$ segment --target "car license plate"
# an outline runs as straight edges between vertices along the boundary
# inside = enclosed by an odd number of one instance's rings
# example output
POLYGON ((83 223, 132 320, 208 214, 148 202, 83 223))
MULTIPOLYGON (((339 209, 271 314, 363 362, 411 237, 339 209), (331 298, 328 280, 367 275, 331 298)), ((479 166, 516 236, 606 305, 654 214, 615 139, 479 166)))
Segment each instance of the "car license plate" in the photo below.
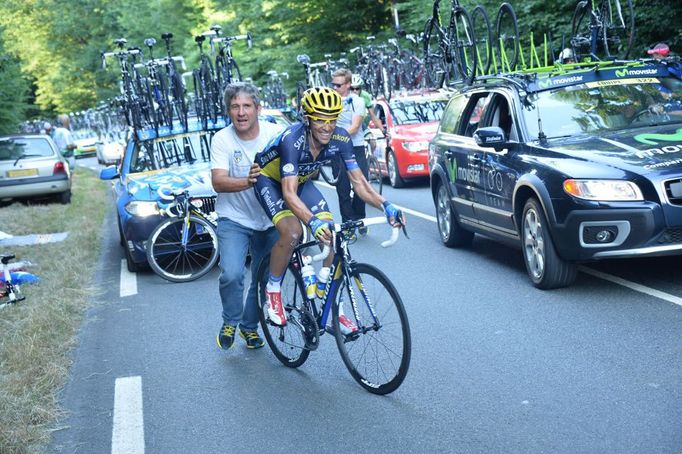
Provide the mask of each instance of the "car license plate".
POLYGON ((13 178, 19 177, 34 176, 38 175, 38 170, 36 169, 19 169, 15 170, 11 170, 7 171, 7 176, 13 178))

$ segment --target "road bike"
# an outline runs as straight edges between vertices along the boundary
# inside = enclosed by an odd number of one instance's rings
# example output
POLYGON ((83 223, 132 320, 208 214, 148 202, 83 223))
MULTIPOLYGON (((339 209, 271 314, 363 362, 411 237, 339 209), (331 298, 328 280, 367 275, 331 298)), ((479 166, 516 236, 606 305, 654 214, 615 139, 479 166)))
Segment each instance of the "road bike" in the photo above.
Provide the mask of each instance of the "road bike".
POLYGON ((192 73, 195 98, 194 99, 197 116, 200 120, 204 129, 207 129, 209 120, 215 123, 219 115, 223 115, 224 109, 222 98, 218 89, 218 84, 214 69, 210 58, 204 53, 202 45, 207 38, 206 34, 195 36, 195 41, 199 47, 200 59, 200 65, 198 69, 194 69, 192 73))
POLYGON ((476 40, 471 17, 466 9, 460 5, 458 0, 452 0, 449 19, 446 23, 441 21, 440 0, 434 0, 431 17, 427 21, 424 28, 423 59, 433 87, 440 87, 455 82, 462 81, 467 84, 471 83, 476 74, 477 61, 476 40))
POLYGON ((368 173, 367 180, 373 187, 377 193, 382 194, 383 186, 383 176, 380 164, 376 155, 375 154, 377 139, 383 139, 386 137, 380 137, 376 138, 372 132, 368 132, 365 136, 365 152, 368 169, 368 173))
MULTIPOLYGON (((169 114, 172 119, 174 113, 177 117, 186 132, 188 128, 188 112, 185 97, 185 87, 181 74, 176 67, 176 61, 180 61, 183 69, 185 69, 185 65, 184 58, 180 56, 172 56, 171 41, 173 37, 173 33, 163 33, 161 36, 165 43, 167 55, 163 60, 166 70, 168 97, 171 101, 172 108, 169 114)), ((172 123, 168 126, 172 127, 172 123)))
POLYGON ((217 221, 215 213, 215 196, 201 197, 191 197, 187 191, 169 193, 165 188, 160 188, 158 192, 161 199, 159 206, 162 212, 167 218, 154 229, 148 238, 146 250, 148 262, 152 270, 160 276, 172 282, 187 282, 195 280, 209 272, 217 262, 219 254, 216 229, 217 221))
POLYGON ((215 63, 216 79, 219 91, 221 94, 229 83, 242 80, 242 74, 232 52, 232 42, 240 40, 246 40, 248 49, 252 49, 252 37, 249 33, 240 35, 228 36, 219 36, 222 29, 219 25, 215 25, 210 28, 215 32, 215 37, 211 38, 210 42, 212 51, 217 43, 218 47, 215 63))
MULTIPOLYGON (((283 326, 277 325, 269 319, 265 294, 265 290, 269 274, 269 256, 262 261, 258 271, 259 317, 266 340, 276 358, 287 367, 296 368, 305 363, 310 353, 318 348, 321 335, 328 333, 334 336, 342 359, 353 378, 364 388, 373 394, 387 394, 393 392, 403 383, 409 368, 411 353, 411 337, 407 314, 399 293, 385 274, 376 267, 369 264, 354 262, 348 249, 356 230, 360 227, 385 223, 386 217, 377 217, 335 224, 332 244, 335 254, 331 269, 330 280, 327 284, 321 301, 316 296, 309 299, 300 270, 308 261, 305 250, 319 245, 316 240, 300 243, 295 249, 287 269, 282 278, 281 289, 282 301, 288 322, 283 326), (352 320, 357 329, 347 334, 342 333, 339 320, 340 312, 352 320)), ((393 229, 391 239, 383 242, 382 246, 386 247, 396 243, 400 231, 398 227, 393 229)), ((315 256, 311 260, 323 260, 331 247, 327 246, 323 252, 315 256)))
POLYGON ((615 58, 622 59, 627 59, 632 47, 634 36, 634 12, 632 0, 581 0, 577 5, 572 20, 572 33, 571 44, 575 55, 579 61, 586 57, 599 60, 598 54, 602 54, 607 59, 615 58))
POLYGON ((12 304, 25 300, 25 296, 22 292, 20 286, 24 284, 33 284, 39 281, 38 277, 21 269, 31 266, 31 262, 24 262, 10 263, 11 260, 15 258, 15 254, 0 254, 0 262, 2 266, 2 273, 0 273, 0 309, 4 308, 12 304))

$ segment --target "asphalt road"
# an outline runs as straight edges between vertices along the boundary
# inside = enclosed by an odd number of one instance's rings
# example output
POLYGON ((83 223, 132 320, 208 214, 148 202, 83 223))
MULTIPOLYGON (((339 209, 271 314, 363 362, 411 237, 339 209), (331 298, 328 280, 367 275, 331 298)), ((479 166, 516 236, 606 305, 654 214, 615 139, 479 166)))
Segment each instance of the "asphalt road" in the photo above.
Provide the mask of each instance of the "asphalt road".
MULTIPOLYGON (((669 301, 682 297, 678 257, 600 263, 589 268, 623 280, 617 283, 582 272, 572 287, 554 291, 537 291, 527 278, 520 252, 477 236, 470 249, 447 249, 440 243, 427 184, 419 184, 402 190, 385 189, 387 199, 424 215, 409 215, 409 241, 402 238, 393 248, 383 249, 378 245, 387 235, 387 228, 375 227, 351 249, 356 259, 377 265, 394 281, 406 305, 412 331, 413 349, 409 373, 401 388, 389 396, 370 395, 353 381, 339 357, 333 337, 323 335, 320 348, 297 371, 282 366, 267 348, 248 351, 240 338, 230 352, 219 351, 214 340, 221 323, 216 270, 191 284, 169 284, 151 272, 137 273, 135 293, 121 298, 122 253, 112 213, 104 227, 103 254, 97 271, 99 292, 80 332, 71 378, 61 397, 68 414, 55 433, 49 452, 106 452, 199 453, 252 451, 265 452, 375 452, 650 453, 680 453, 682 409, 682 307, 669 301), (124 377, 139 377, 142 405, 134 407, 135 398, 120 399, 139 411, 138 419, 114 416, 115 396, 124 377)), ((336 204, 335 193, 323 187, 331 206, 336 204)))

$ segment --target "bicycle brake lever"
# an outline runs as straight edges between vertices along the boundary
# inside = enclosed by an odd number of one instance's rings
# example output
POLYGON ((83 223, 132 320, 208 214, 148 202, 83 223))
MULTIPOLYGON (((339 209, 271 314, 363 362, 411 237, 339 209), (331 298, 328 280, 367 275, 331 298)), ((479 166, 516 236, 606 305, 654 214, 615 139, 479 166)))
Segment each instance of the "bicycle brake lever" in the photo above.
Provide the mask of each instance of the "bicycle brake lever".
POLYGON ((410 238, 406 230, 406 224, 404 215, 402 211, 400 211, 398 215, 398 220, 401 226, 401 228, 405 237, 408 239, 410 238))

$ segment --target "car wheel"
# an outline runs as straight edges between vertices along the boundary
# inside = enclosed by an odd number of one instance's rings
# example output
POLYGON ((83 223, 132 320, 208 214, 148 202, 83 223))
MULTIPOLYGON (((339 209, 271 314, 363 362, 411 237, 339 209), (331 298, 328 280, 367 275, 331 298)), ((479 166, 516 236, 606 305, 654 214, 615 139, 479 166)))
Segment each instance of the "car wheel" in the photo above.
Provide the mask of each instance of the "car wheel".
POLYGON ((529 277, 536 287, 542 289, 551 289, 565 287, 573 283, 577 274, 577 268, 575 264, 564 260, 560 258, 554 246, 549 230, 547 220, 541 205, 535 198, 530 198, 524 206, 521 229, 521 238, 524 260, 529 277))
POLYGON ((69 204, 71 201, 71 190, 68 190, 63 192, 58 195, 58 199, 61 204, 69 204))
POLYGON ((436 196, 436 204, 437 222, 440 235, 442 242, 448 247, 461 247, 470 245, 474 237, 474 233, 461 228, 457 220, 445 184, 439 183, 436 196))
POLYGON ((391 186, 395 188, 401 188, 405 186, 405 181, 400 175, 397 161, 395 155, 393 151, 389 151, 387 158, 387 163, 389 179, 391 186))
POLYGON ((126 247, 126 242, 123 233, 121 224, 120 219, 117 221, 119 236, 119 242, 122 247, 126 247))
POLYGON ((128 245, 124 246, 126 261, 127 268, 129 272, 136 272, 141 271, 144 267, 144 265, 133 261, 132 255, 127 246, 128 245))

